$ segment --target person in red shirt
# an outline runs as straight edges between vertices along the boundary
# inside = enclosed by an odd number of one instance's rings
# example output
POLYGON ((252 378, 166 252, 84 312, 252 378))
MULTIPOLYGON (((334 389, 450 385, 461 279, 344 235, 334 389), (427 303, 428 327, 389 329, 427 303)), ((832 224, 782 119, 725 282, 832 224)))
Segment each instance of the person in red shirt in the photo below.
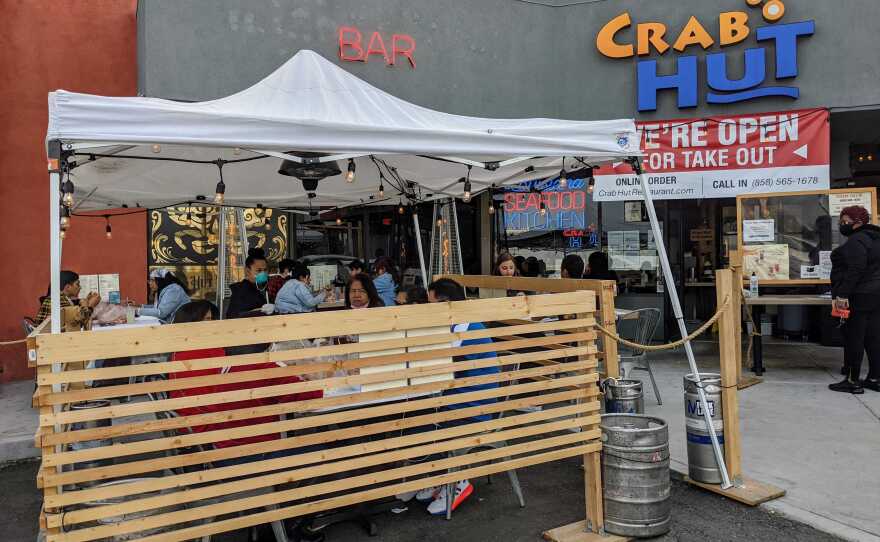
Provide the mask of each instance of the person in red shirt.
MULTIPOLYGON (((252 408, 285 402, 321 398, 323 395, 321 390, 300 393, 224 403, 181 408, 176 411, 181 416, 187 416, 241 409, 252 408)), ((207 394, 215 394, 234 391, 302 382, 298 376, 288 376, 241 382, 214 384, 171 391, 169 397, 176 398, 207 394)), ((218 315, 218 308, 208 301, 194 301, 179 307, 174 323, 181 323, 214 320, 218 315)), ((231 372, 241 372, 277 368, 276 363, 257 363, 245 365, 168 373, 169 380, 174 380, 225 374, 231 372)), ((236 420, 193 426, 189 429, 196 433, 215 431, 280 421, 278 416, 265 416, 240 420, 236 420)), ((280 433, 266 433, 264 434, 213 442, 214 448, 225 448, 280 439, 280 433)), ((172 353, 172 361, 179 361, 221 357, 225 356, 224 348, 210 348, 172 353)), ((217 462, 217 466, 248 462, 295 453, 299 450, 294 449, 268 454, 262 454, 217 462)))
POLYGON ((267 285, 267 291, 270 303, 274 303, 278 292, 289 279, 293 278, 292 275, 293 270, 296 265, 296 261, 289 259, 283 259, 279 264, 279 273, 271 276, 267 285))

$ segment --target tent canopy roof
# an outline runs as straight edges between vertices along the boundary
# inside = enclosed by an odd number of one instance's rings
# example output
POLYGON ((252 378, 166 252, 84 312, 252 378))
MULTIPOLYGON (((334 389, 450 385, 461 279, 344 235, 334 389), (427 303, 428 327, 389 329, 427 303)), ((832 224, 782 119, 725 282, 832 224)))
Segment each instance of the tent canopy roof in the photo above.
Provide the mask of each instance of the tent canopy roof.
POLYGON ((406 102, 363 81, 312 51, 303 50, 260 82, 236 94, 216 100, 188 103, 142 97, 107 97, 60 91, 50 93, 47 141, 60 140, 65 151, 73 151, 71 176, 84 209, 130 206, 159 207, 212 197, 219 177, 218 160, 226 161, 222 168, 227 204, 252 206, 258 203, 274 207, 307 207, 310 200, 299 179, 278 174, 284 153, 318 152, 330 156, 321 160, 336 160, 343 174, 320 180, 312 206, 348 206, 374 201, 382 177, 386 196, 393 204, 410 180, 408 195, 423 199, 462 195, 464 186, 458 180, 469 173, 474 193, 492 184, 503 185, 551 175, 563 167, 569 170, 641 154, 633 120, 573 121, 546 119, 490 119, 447 114, 406 102), (357 169, 355 183, 345 182, 346 159, 354 157, 357 169), (499 161, 487 170, 483 165, 499 161))

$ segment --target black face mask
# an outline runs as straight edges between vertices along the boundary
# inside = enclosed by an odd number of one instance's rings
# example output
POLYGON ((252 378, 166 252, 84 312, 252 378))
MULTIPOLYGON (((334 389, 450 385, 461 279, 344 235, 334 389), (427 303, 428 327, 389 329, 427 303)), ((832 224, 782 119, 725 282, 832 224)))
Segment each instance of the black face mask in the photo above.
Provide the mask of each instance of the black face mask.
POLYGON ((849 237, 855 232, 853 224, 839 224, 839 230, 842 236, 849 237))

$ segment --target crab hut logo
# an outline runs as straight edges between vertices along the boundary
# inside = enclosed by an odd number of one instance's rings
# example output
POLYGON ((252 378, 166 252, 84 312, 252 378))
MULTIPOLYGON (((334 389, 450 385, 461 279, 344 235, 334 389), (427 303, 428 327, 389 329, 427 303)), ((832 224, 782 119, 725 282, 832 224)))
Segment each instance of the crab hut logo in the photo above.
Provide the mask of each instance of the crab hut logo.
MULTIPOLYGON (((597 35, 596 45, 600 53, 609 58, 618 59, 647 56, 653 53, 664 55, 672 48, 674 54, 687 53, 697 49, 708 50, 717 45, 722 49, 743 43, 754 32, 758 47, 705 54, 706 85, 705 102, 711 104, 727 104, 769 97, 800 98, 798 87, 779 83, 792 80, 798 76, 798 41, 815 33, 815 21, 781 23, 786 7, 781 0, 744 0, 754 10, 760 9, 762 18, 767 24, 751 28, 750 19, 760 19, 755 11, 730 11, 720 13, 715 21, 701 21, 693 15, 675 36, 662 21, 635 22, 627 11, 607 23, 597 35), (733 79, 728 71, 728 56, 743 55, 743 76, 733 79), (775 54, 775 74, 768 74, 769 57, 775 54), (634 34, 634 38, 624 39, 622 34, 634 34), (635 32, 623 32, 635 24, 635 32)), ((662 90, 676 91, 678 109, 697 107, 700 98, 698 56, 691 54, 681 54, 677 59, 675 73, 658 74, 658 61, 650 58, 637 62, 638 111, 653 111, 657 109, 657 95, 662 90)))

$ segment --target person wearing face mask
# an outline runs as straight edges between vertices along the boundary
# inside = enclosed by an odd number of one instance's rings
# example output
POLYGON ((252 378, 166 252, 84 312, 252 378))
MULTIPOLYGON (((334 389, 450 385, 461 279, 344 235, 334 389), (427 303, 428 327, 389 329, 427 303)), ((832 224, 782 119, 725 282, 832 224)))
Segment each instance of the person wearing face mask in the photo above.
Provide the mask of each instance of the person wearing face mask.
POLYGON ((276 311, 281 314, 292 314, 314 312, 317 306, 324 301, 328 292, 333 287, 328 284, 323 291, 316 294, 312 294, 310 271, 305 264, 297 264, 293 272, 293 277, 287 281, 278 293, 276 300, 276 311))
POLYGON ((842 210, 839 219, 839 232, 847 238, 846 242, 831 252, 832 271, 830 276, 834 309, 851 311, 843 328, 845 338, 844 353, 844 364, 845 380, 828 386, 832 391, 856 394, 864 393, 864 388, 880 392, 880 241, 880 228, 871 224, 868 211, 862 206, 851 206, 842 210), (868 355, 869 369, 867 377, 863 382, 859 380, 864 352, 868 355))
POLYGON ((253 248, 248 251, 248 256, 245 263, 245 277, 242 281, 230 285, 231 295, 226 315, 228 319, 260 316, 273 314, 274 306, 269 301, 267 289, 269 278, 267 271, 267 262, 264 250, 260 248, 253 248))
MULTIPOLYGON (((80 300, 79 296, 81 288, 78 274, 72 271, 65 270, 60 273, 60 283, 61 287, 60 304, 61 308, 75 306, 79 306, 81 319, 85 321, 91 317, 93 310, 100 301, 100 296, 94 292, 90 292, 85 300, 80 300)), ((40 307, 34 321, 37 326, 51 316, 51 285, 46 295, 40 298, 40 307)))
POLYGON ((154 297, 154 303, 150 305, 144 305, 137 309, 137 315, 149 316, 157 318, 163 323, 171 323, 176 312, 181 306, 191 301, 186 288, 180 280, 168 269, 154 269, 150 274, 150 290, 154 297))
POLYGON ((292 275, 296 262, 290 259, 283 259, 279 264, 279 273, 271 276, 267 285, 267 290, 270 303, 275 303, 277 295, 286 282, 292 278, 292 275))

